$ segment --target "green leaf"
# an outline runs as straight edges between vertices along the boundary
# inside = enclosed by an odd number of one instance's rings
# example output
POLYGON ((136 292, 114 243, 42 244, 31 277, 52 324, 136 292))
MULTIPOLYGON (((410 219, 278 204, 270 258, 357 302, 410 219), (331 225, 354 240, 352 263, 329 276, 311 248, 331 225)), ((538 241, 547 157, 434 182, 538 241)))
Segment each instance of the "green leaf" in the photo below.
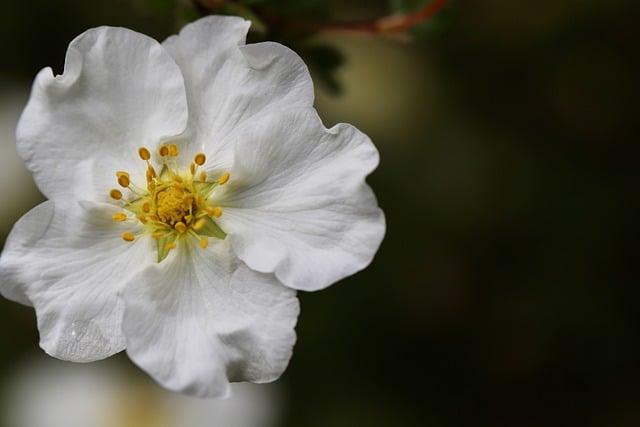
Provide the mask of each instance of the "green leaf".
POLYGON ((169 233, 164 237, 156 238, 157 246, 157 262, 159 263, 165 259, 168 255, 171 250, 167 247, 171 244, 174 243, 177 237, 176 233, 169 233))
POLYGON ((204 227, 198 230, 198 234, 206 236, 213 237, 223 240, 226 236, 226 234, 217 224, 217 223, 207 216, 203 217, 206 221, 204 227))

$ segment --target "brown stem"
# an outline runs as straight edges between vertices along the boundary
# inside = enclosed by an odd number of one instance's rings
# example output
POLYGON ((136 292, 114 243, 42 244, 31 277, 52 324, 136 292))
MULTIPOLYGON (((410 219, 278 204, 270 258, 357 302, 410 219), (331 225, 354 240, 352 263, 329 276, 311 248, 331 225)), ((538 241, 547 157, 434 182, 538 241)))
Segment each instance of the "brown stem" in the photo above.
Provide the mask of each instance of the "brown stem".
MULTIPOLYGON (((342 31, 375 34, 403 33, 432 17, 440 11, 447 4, 448 0, 434 0, 416 12, 409 14, 395 14, 373 20, 359 21, 352 21, 322 22, 312 21, 308 22, 292 21, 288 21, 276 16, 261 16, 266 22, 276 23, 280 27, 286 27, 324 32, 333 31, 342 31)), ((192 0, 195 6, 202 12, 210 12, 223 6, 229 1, 227 0, 192 0)), ((258 17, 262 14, 257 13, 258 17)))
POLYGON ((377 34, 382 33, 402 33, 407 31, 437 14, 446 4, 448 0, 434 0, 416 12, 406 15, 396 14, 369 21, 335 22, 317 22, 309 24, 317 31, 343 31, 367 33, 377 34))

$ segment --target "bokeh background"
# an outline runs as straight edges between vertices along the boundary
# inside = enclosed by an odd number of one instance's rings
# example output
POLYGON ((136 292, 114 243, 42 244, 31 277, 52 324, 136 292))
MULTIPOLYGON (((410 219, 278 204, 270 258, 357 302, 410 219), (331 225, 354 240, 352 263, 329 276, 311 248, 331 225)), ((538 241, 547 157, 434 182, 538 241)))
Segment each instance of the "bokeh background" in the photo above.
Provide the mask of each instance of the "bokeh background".
MULTIPOLYGON (((639 3, 632 0, 541 0, 534 2, 458 0, 404 37, 385 37, 336 32, 292 35, 273 27, 251 37, 277 39, 297 50, 311 66, 317 86, 317 107, 327 126, 342 121, 353 123, 371 136, 381 153, 381 165, 369 179, 388 218, 388 234, 373 264, 366 270, 320 293, 300 294, 302 312, 297 329, 299 337, 289 369, 275 385, 242 387, 227 403, 194 400, 165 393, 121 356, 86 366, 50 360, 39 349, 34 313, 30 308, 0 299, 0 425, 8 427, 75 426, 289 426, 296 427, 357 426, 640 426, 640 407, 638 229, 638 150, 639 3)), ((102 25, 124 25, 162 40, 200 13, 187 3, 169 0, 5 1, 0 6, 0 242, 20 216, 43 199, 15 152, 14 130, 34 75, 46 65, 61 73, 67 43, 87 28, 102 25)), ((419 7, 426 1, 343 0, 328 1, 246 0, 288 20, 369 18, 419 7)))

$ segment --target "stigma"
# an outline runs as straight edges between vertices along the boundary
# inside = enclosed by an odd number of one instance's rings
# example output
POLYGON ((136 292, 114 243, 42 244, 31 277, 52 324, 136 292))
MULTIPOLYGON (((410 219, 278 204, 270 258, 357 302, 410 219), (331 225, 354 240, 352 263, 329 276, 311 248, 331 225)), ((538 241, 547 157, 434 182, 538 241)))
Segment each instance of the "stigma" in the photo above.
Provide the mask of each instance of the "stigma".
POLYGON ((121 234, 122 240, 129 243, 144 237, 155 239, 157 248, 157 261, 160 262, 166 258, 170 251, 182 245, 192 244, 204 250, 209 247, 210 238, 224 239, 226 234, 215 221, 222 216, 223 210, 214 203, 216 188, 226 184, 230 179, 230 174, 226 172, 214 174, 206 170, 206 155, 198 152, 186 168, 179 168, 177 159, 180 155, 179 147, 175 144, 164 144, 157 149, 158 159, 156 165, 152 164, 152 152, 145 147, 139 147, 137 155, 146 165, 146 182, 142 185, 133 182, 130 174, 126 171, 116 171, 115 178, 120 189, 114 187, 109 194, 110 198, 124 210, 112 215, 113 221, 123 223, 138 223, 142 225, 141 231, 137 233, 126 231, 121 234))

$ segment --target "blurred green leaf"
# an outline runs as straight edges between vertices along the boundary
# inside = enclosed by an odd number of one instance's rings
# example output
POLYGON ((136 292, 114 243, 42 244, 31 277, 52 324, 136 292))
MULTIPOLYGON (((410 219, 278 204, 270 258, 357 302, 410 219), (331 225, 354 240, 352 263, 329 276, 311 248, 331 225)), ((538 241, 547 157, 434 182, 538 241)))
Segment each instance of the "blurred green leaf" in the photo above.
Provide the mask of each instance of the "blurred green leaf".
POLYGON ((316 78, 322 84, 333 94, 336 95, 343 91, 341 85, 336 78, 336 71, 344 64, 345 60, 344 56, 339 50, 334 47, 326 45, 302 45, 297 50, 300 55, 304 57, 305 61, 316 78))

